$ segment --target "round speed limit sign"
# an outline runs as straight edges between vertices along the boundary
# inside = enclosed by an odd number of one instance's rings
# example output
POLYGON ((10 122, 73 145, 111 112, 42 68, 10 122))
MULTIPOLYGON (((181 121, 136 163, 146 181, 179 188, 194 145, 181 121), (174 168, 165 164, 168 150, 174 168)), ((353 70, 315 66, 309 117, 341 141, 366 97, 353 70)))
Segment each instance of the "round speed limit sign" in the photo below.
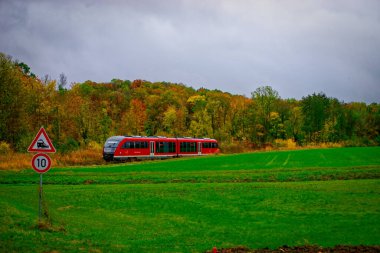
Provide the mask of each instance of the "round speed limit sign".
POLYGON ((51 160, 49 156, 45 154, 41 153, 37 153, 39 154, 34 155, 32 159, 32 166, 34 170, 38 173, 44 173, 48 171, 51 167, 51 160))

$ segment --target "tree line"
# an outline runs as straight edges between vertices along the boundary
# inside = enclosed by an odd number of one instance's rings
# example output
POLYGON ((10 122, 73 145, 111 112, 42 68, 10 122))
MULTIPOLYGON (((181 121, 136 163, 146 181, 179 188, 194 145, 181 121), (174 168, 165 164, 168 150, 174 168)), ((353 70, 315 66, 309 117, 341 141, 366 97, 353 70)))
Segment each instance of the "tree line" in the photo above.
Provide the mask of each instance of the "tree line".
POLYGON ((348 146, 380 145, 380 103, 368 104, 360 102, 344 103, 321 92, 305 96, 301 100, 281 98, 277 91, 269 86, 262 86, 253 91, 251 97, 236 95, 225 92, 203 88, 197 89, 181 84, 165 82, 151 82, 143 80, 130 81, 117 79, 104 83, 89 81, 71 84, 68 88, 65 75, 61 74, 59 80, 52 80, 47 76, 41 79, 31 72, 27 64, 12 60, 10 56, 0 53, 0 142, 7 143, 16 151, 25 152, 32 139, 40 127, 44 126, 59 151, 64 152, 85 147, 91 142, 102 144, 109 137, 115 135, 166 136, 187 136, 216 138, 225 148, 232 143, 257 148, 275 144, 282 140, 291 140, 298 145, 325 143, 341 143, 348 146))

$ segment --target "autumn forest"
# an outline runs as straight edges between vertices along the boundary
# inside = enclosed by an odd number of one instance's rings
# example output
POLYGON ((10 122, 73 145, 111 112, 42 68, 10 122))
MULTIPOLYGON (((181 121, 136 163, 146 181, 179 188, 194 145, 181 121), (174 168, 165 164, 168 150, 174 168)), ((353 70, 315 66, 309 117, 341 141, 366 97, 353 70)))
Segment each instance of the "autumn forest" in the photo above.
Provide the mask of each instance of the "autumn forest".
POLYGON ((0 144, 16 152, 25 152, 40 127, 44 126, 58 151, 63 153, 85 148, 89 145, 102 145, 107 138, 114 135, 171 136, 184 136, 207 137, 218 139, 222 152, 237 152, 268 147, 277 147, 319 145, 324 143, 337 144, 344 146, 367 146, 380 144, 380 104, 368 104, 361 102, 346 103, 321 92, 317 92, 306 96, 299 100, 281 98, 280 94, 270 86, 264 85, 252 90, 251 97, 227 93, 219 90, 197 89, 181 84, 165 82, 153 82, 142 80, 133 81, 114 79, 106 83, 98 83, 91 81, 68 84, 63 73, 58 80, 51 80, 48 75, 42 78, 35 76, 27 64, 14 60, 10 57, 0 52, 0 144))

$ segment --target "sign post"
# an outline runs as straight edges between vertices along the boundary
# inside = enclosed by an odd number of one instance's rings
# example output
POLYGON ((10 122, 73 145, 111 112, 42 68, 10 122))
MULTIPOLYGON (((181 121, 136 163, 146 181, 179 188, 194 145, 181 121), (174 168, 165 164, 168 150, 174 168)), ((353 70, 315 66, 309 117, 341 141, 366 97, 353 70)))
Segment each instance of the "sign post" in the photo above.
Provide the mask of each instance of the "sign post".
POLYGON ((39 219, 38 218, 40 224, 41 221, 42 213, 42 190, 43 192, 42 185, 42 173, 40 173, 40 178, 39 193, 39 217, 38 215, 39 219))
POLYGON ((41 153, 37 153, 39 154, 34 155, 32 159, 32 166, 35 171, 40 174, 39 194, 39 221, 41 221, 42 211, 42 194, 43 190, 42 186, 43 176, 42 178, 43 173, 47 172, 51 167, 51 160, 49 156, 45 154, 41 153))
POLYGON ((40 174, 39 193, 39 222, 41 222, 42 212, 42 200, 43 190, 42 186, 43 180, 42 175, 46 172, 51 168, 51 160, 49 156, 44 153, 55 153, 56 151, 53 145, 44 128, 42 126, 39 131, 29 147, 27 152, 45 152, 43 153, 38 153, 32 157, 32 167, 36 172, 40 174))

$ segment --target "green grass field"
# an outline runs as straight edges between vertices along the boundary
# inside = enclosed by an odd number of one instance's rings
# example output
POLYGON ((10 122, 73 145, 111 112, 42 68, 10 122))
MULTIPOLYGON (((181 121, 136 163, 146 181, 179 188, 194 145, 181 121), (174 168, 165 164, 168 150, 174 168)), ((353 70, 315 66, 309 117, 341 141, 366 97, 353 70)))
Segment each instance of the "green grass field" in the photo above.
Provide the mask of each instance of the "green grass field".
POLYGON ((108 252, 203 252, 215 246, 222 248, 244 245, 250 248, 275 248, 282 245, 295 246, 309 244, 332 246, 339 244, 354 245, 380 245, 380 147, 366 148, 314 149, 308 150, 265 152, 234 155, 224 155, 196 158, 186 158, 88 167, 68 168, 53 168, 43 176, 45 206, 53 225, 38 229, 38 189, 39 175, 30 168, 18 172, 0 171, 0 252, 108 252))

